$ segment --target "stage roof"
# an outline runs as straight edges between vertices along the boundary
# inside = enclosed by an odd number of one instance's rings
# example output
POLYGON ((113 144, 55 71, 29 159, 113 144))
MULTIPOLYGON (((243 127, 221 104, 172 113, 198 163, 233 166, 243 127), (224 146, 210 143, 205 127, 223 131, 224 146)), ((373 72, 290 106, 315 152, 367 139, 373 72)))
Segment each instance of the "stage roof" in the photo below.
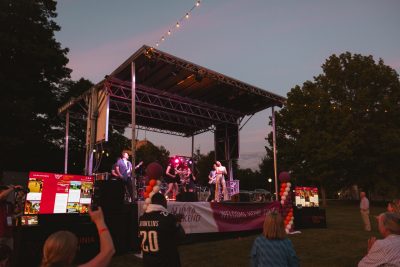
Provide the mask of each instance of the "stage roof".
MULTIPOLYGON (((254 114, 269 107, 283 105, 285 98, 259 88, 221 74, 148 46, 143 46, 102 81, 96 85, 90 90, 106 90, 110 96, 110 123, 124 128, 130 123, 131 63, 135 63, 136 87, 136 123, 139 128, 176 135, 189 136, 211 130, 217 125, 223 123, 229 123, 233 124, 240 123, 245 116, 254 114)), ((81 109, 89 92, 70 101, 59 109, 59 113, 69 110, 73 112, 81 109)))

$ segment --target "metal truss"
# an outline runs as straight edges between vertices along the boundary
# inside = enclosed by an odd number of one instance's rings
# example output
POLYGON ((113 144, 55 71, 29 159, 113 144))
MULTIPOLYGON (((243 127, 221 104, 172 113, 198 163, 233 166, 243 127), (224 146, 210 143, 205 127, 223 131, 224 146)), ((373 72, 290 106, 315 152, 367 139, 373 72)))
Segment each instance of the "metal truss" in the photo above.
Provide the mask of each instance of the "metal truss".
MULTIPOLYGON (((136 116, 148 119, 153 119, 162 122, 169 122, 176 125, 180 125, 192 130, 185 131, 186 135, 194 131, 205 128, 209 130, 211 122, 199 119, 163 111, 146 107, 142 107, 138 105, 136 108, 136 116)), ((114 111, 131 115, 131 103, 110 99, 110 111, 114 111)))
POLYGON ((149 58, 155 58, 169 64, 172 64, 176 66, 187 70, 191 72, 196 73, 204 77, 208 77, 219 82, 225 83, 225 84, 236 87, 261 96, 269 98, 273 103, 274 101, 276 105, 281 106, 287 100, 282 97, 261 89, 221 74, 202 67, 181 59, 175 57, 164 52, 158 50, 151 47, 146 47, 145 55, 149 58))
MULTIPOLYGON (((136 87, 136 94, 135 99, 138 106, 145 106, 155 108, 162 108, 163 110, 167 110, 174 113, 179 113, 196 117, 211 121, 215 123, 224 123, 237 124, 239 118, 245 115, 235 111, 222 108, 203 103, 199 101, 194 101, 191 99, 168 93, 152 88, 147 87, 143 85, 137 84, 136 87)), ((111 97, 129 101, 131 100, 131 85, 127 82, 120 81, 114 78, 108 78, 105 84, 105 87, 111 97)))

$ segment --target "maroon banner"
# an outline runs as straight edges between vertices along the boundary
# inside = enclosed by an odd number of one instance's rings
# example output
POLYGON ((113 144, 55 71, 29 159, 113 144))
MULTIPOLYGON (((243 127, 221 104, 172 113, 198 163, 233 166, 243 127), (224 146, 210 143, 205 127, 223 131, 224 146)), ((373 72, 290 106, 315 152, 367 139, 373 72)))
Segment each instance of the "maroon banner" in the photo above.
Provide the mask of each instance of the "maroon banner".
POLYGON ((213 211, 214 219, 218 227, 219 232, 242 231, 250 230, 259 229, 263 228, 264 219, 267 212, 273 209, 280 210, 280 206, 279 202, 273 202, 271 203, 211 203, 211 207, 213 211))

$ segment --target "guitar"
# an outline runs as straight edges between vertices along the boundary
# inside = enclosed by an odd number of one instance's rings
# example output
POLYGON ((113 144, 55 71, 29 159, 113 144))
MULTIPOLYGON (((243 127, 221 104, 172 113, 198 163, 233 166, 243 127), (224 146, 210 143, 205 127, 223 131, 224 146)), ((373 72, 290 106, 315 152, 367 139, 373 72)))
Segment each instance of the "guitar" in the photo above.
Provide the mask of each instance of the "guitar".
POLYGON ((137 165, 135 166, 135 170, 139 168, 143 163, 143 161, 142 161, 137 165))
POLYGON ((208 184, 209 182, 209 184, 213 184, 216 183, 216 177, 217 175, 215 171, 213 175, 210 179, 210 175, 209 178, 208 184))

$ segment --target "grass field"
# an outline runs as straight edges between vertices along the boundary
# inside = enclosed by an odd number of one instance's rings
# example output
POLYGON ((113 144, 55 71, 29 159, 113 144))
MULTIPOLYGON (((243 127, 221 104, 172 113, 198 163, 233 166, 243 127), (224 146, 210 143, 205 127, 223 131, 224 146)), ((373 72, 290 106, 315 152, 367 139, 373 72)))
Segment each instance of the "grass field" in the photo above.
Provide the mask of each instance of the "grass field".
MULTIPOLYGON (((364 231, 359 210, 357 203, 349 203, 338 201, 330 201, 326 209, 327 221, 327 229, 303 229, 301 234, 290 235, 289 237, 292 241, 300 261, 301 266, 356 266, 359 260, 365 255, 367 246, 367 241, 370 236, 374 235, 380 238, 377 228, 377 223, 373 217, 386 209, 383 207, 372 207, 371 212, 371 220, 373 231, 369 233, 364 231)), ((181 261, 183 266, 249 266, 249 255, 251 247, 256 235, 210 242, 205 242, 180 246, 181 261)), ((128 254, 120 256, 115 256, 110 266, 112 267, 133 266, 142 266, 142 262, 132 254, 128 254)))

